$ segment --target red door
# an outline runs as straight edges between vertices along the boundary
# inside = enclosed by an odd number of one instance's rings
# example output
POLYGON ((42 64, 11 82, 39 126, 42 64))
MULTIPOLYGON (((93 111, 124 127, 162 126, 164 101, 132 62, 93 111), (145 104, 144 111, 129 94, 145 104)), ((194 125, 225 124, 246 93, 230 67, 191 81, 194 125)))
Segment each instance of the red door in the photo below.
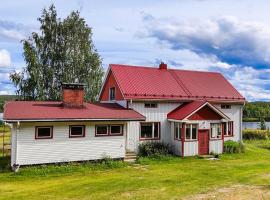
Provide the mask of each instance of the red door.
POLYGON ((199 150, 199 155, 205 155, 209 154, 209 131, 207 130, 199 130, 198 133, 199 150))

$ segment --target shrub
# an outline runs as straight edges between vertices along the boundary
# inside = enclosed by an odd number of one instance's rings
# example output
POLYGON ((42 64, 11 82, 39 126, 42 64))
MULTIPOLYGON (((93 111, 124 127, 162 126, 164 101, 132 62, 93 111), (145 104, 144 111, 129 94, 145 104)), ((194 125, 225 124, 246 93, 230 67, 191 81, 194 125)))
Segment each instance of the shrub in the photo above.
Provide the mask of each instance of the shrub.
POLYGON ((245 151, 245 145, 244 147, 243 143, 239 142, 231 141, 233 140, 227 140, 229 141, 225 141, 224 144, 224 153, 244 153, 245 151))
POLYGON ((250 140, 256 140, 254 139, 264 140, 269 139, 270 135, 270 131, 268 130, 260 130, 247 129, 243 130, 243 139, 250 140))
POLYGON ((169 144, 166 144, 162 142, 146 142, 139 144, 138 150, 139 148, 139 156, 158 156, 172 154, 171 147, 169 144))

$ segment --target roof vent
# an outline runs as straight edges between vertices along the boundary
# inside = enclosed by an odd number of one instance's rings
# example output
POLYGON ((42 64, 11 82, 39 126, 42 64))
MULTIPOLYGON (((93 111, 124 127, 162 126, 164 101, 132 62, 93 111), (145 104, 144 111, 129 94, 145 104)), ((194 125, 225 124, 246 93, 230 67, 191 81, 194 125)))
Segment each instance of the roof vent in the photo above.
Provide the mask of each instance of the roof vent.
POLYGON ((76 83, 63 83, 62 85, 62 89, 63 97, 62 95, 63 101, 63 105, 67 107, 83 107, 84 97, 84 84, 76 83))
POLYGON ((167 64, 166 64, 163 62, 161 62, 159 66, 159 69, 162 69, 167 70, 167 64))

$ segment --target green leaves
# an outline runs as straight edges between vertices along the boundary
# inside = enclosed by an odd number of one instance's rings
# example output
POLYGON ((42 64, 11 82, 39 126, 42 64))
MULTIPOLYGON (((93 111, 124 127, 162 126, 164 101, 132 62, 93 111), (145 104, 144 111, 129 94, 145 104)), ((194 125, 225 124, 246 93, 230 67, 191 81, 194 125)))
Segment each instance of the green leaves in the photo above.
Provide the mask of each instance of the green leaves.
POLYGON ((85 100, 90 101, 95 101, 101 87, 103 72, 101 65, 101 59, 92 41, 92 30, 86 23, 84 19, 80 17, 80 13, 76 11, 71 12, 69 16, 63 20, 57 17, 57 12, 53 4, 51 5, 48 10, 44 9, 41 16, 38 20, 40 23, 40 32, 34 32, 28 39, 23 41, 24 55, 26 66, 22 72, 17 72, 11 73, 10 78, 13 83, 17 88, 17 94, 24 100, 61 100, 61 82, 75 82, 75 80, 85 84, 85 100))

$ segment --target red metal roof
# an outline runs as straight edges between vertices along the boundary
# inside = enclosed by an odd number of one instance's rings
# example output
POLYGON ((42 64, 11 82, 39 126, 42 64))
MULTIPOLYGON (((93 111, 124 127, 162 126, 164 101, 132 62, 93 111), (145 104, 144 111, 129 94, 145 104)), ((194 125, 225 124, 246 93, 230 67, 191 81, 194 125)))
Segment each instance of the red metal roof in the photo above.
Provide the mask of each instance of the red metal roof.
POLYGON ((233 101, 244 102, 245 98, 224 78, 222 74, 214 72, 205 72, 169 69, 163 69, 147 67, 134 66, 114 64, 110 64, 110 68, 114 76, 125 99, 157 99, 180 100, 195 100, 199 99, 217 101, 233 101))
POLYGON ((214 110, 217 114, 221 116, 222 118, 229 119, 226 115, 219 110, 208 102, 206 101, 195 101, 188 103, 184 103, 166 115, 168 119, 178 120, 182 120, 187 119, 190 115, 196 111, 196 112, 206 106, 210 107, 210 109, 214 110))
POLYGON ((12 101, 5 104, 3 117, 5 121, 28 120, 43 121, 43 120, 47 121, 64 120, 100 120, 145 120, 144 116, 135 111, 130 109, 126 109, 121 106, 117 104, 111 103, 97 103, 93 104, 89 103, 84 103, 84 107, 80 108, 72 108, 64 107, 61 102, 50 102, 28 101, 12 101))

